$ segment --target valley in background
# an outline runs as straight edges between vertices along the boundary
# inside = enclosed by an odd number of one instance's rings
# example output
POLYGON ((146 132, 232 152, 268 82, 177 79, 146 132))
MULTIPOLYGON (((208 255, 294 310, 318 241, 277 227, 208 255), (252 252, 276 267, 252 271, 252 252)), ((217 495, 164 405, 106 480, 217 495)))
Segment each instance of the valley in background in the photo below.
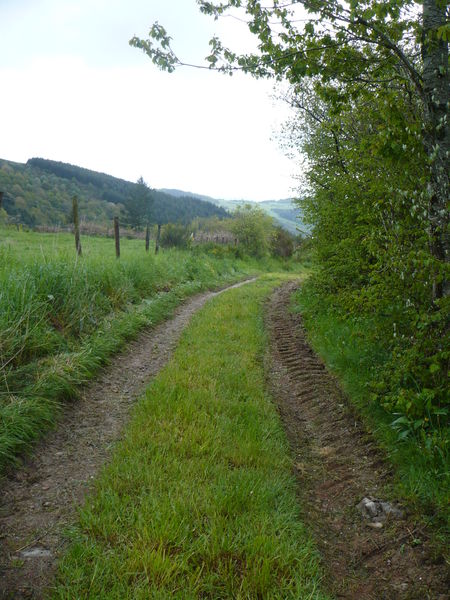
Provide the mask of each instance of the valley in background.
MULTIPOLYGON (((108 226, 117 215, 124 225, 136 226, 136 220, 132 218, 133 203, 139 191, 138 184, 108 175, 65 163, 38 158, 31 158, 24 164, 0 159, 0 190, 3 194, 2 208, 4 221, 33 227, 42 226, 66 226, 72 223, 72 198, 77 195, 81 222, 108 226)), ((243 200, 222 200, 173 189, 154 190, 149 187, 147 191, 151 204, 150 222, 163 224, 172 223, 189 224, 193 219, 216 217, 220 219, 226 219, 234 209, 248 202, 243 200)), ((293 234, 298 233, 296 227, 304 228, 300 218, 300 211, 290 199, 249 203, 259 207, 276 220, 278 224, 293 234)))

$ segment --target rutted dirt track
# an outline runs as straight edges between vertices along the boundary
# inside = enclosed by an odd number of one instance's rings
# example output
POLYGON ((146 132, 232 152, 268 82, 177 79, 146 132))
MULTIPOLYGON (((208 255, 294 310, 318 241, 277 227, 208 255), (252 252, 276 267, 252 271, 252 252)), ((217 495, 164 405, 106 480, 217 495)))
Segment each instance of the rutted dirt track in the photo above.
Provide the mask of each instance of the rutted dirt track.
POLYGON ((365 497, 379 498, 391 477, 388 466, 373 440, 349 406, 344 395, 307 343, 300 317, 289 312, 290 297, 297 284, 291 283, 276 290, 267 306, 266 319, 271 341, 271 384, 295 459, 296 474, 303 518, 312 531, 323 557, 329 588, 335 597, 351 600, 392 600, 421 599, 444 600, 449 599, 445 565, 432 560, 427 545, 427 533, 408 520, 407 510, 403 509, 403 519, 389 513, 380 527, 377 519, 365 519, 356 506, 365 497))
MULTIPOLYGON (((387 465, 370 436, 349 407, 343 394, 306 342, 300 318, 288 312, 290 296, 297 284, 290 283, 276 290, 267 306, 266 321, 271 336, 270 382, 294 454, 300 501, 305 524, 311 528, 324 559, 329 588, 335 597, 351 600, 448 600, 444 566, 430 561, 426 532, 417 528, 407 518, 397 519, 391 513, 381 527, 373 520, 365 520, 355 507, 364 496, 378 498, 391 476, 387 465)), ((36 447, 32 457, 18 470, 0 483, 0 599, 41 598, 46 587, 51 585, 57 557, 64 548, 63 528, 74 521, 77 508, 92 485, 92 480, 109 457, 113 444, 119 439, 133 403, 147 383, 167 362, 192 314, 217 293, 211 292, 194 297, 178 308, 173 319, 145 332, 105 369, 97 381, 85 388, 81 399, 68 408, 57 429, 36 447)))
MULTIPOLYGON (((134 402, 150 379, 167 363, 183 330, 194 313, 219 292, 202 293, 189 300, 177 309, 173 318, 142 334, 120 354, 116 356, 95 382, 84 389, 81 399, 68 408, 57 429, 35 448, 32 457, 19 469, 0 482, 0 599, 41 598, 46 587, 51 584, 57 558, 64 547, 63 528, 74 521, 77 508, 92 485, 92 481, 110 454, 112 445, 118 440, 134 402)), ((241 286, 246 281, 227 288, 241 286)))

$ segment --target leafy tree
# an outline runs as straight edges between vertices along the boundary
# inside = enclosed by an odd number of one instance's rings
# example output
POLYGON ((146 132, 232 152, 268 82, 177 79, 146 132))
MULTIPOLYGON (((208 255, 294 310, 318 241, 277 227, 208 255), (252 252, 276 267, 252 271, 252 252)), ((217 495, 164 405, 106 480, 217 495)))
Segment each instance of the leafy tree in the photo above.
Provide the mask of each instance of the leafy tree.
POLYGON ((194 219, 191 223, 192 231, 196 232, 199 231, 209 233, 226 232, 230 231, 231 220, 230 217, 226 218, 215 216, 209 217, 198 217, 194 219))
MULTIPOLYGON (((334 111, 339 112, 345 104, 374 90, 387 90, 394 83, 404 86, 405 99, 411 94, 420 105, 422 125, 420 134, 427 156, 427 184, 422 190, 427 196, 427 215, 432 255, 440 264, 439 273, 434 273, 433 294, 435 300, 450 292, 449 278, 444 275, 449 258, 447 205, 449 194, 448 159, 450 155, 450 135, 447 115, 450 97, 448 66, 449 11, 446 0, 350 0, 347 4, 337 0, 294 0, 286 2, 274 0, 270 6, 259 0, 232 0, 217 3, 204 0, 197 0, 201 12, 218 18, 235 9, 241 9, 247 17, 249 30, 258 38, 258 52, 240 55, 224 46, 216 36, 210 40, 211 53, 206 58, 209 67, 227 73, 241 70, 257 77, 274 77, 285 80, 298 87, 304 79, 314 77, 316 93, 332 105, 334 111)), ((170 45, 171 39, 162 25, 155 23, 150 30, 148 39, 131 38, 130 44, 143 50, 157 66, 170 72, 184 63, 176 55, 170 45)))
POLYGON ((185 248, 189 246, 190 240, 190 230, 186 226, 179 224, 170 224, 165 225, 162 230, 160 243, 162 247, 168 248, 170 247, 185 248))
POLYGON ((137 181, 127 201, 128 223, 134 228, 138 229, 151 221, 152 215, 153 198, 150 188, 141 176, 137 181))
POLYGON ((269 253, 274 230, 274 220, 258 206, 254 206, 246 204, 241 207, 237 208, 232 214, 233 219, 231 223, 231 229, 238 239, 241 246, 250 254, 257 257, 261 257, 269 253))
POLYGON ((292 256, 294 251, 294 236, 287 231, 281 227, 276 227, 272 236, 271 241, 271 253, 275 256, 282 258, 288 258, 292 256))
MULTIPOLYGON (((291 97, 292 104, 300 109, 298 116, 291 124, 286 134, 289 146, 299 146, 301 151, 308 156, 308 172, 309 192, 302 204, 307 217, 314 228, 314 241, 323 271, 330 287, 342 288, 348 285, 357 289, 373 280, 377 273, 383 273, 385 289, 379 286, 378 297, 391 298, 390 292, 399 289, 390 279, 401 281, 400 272, 405 283, 411 283, 405 261, 408 253, 427 249, 427 200, 419 191, 426 181, 426 156, 417 134, 420 129, 419 106, 406 101, 393 84, 388 93, 378 93, 349 102, 336 114, 331 103, 322 101, 312 89, 291 97), (382 110, 387 102, 390 107, 389 111, 382 110)), ((420 281, 423 301, 430 305, 432 295, 432 281, 420 281)))
POLYGON ((402 89, 393 84, 389 90, 378 90, 350 101, 336 113, 332 103, 323 101, 312 89, 295 92, 289 101, 300 110, 285 132, 289 148, 298 146, 309 158, 307 175, 309 192, 301 203, 305 216, 314 229, 313 243, 320 266, 313 279, 319 295, 332 294, 333 303, 347 315, 376 317, 376 342, 394 358, 386 361, 378 376, 378 385, 374 391, 386 410, 405 415, 403 424, 414 422, 420 432, 445 418, 448 333, 448 306, 443 298, 433 304, 435 278, 430 278, 430 273, 439 274, 439 265, 430 249, 430 239, 427 196, 420 191, 427 183, 428 174, 425 151, 420 139, 421 105, 403 97, 402 89), (387 102, 391 110, 383 110, 387 102))

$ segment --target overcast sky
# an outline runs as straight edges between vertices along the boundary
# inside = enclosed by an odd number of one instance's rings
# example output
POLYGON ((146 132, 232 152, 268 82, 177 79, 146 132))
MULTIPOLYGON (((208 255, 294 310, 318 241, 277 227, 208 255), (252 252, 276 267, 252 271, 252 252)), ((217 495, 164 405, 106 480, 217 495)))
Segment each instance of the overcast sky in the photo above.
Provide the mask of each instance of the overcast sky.
POLYGON ((161 73, 141 51, 130 47, 127 42, 135 34, 144 38, 155 19, 162 23, 172 36, 177 54, 187 61, 199 63, 208 52, 208 40, 216 32, 229 44, 244 48, 251 42, 243 24, 229 18, 217 23, 200 13, 194 0, 0 0, 0 158, 21 162, 35 156, 67 162, 135 181, 141 175, 153 188, 170 187, 221 198, 275 199, 293 196, 295 164, 287 159, 272 138, 287 115, 287 107, 272 99, 272 82, 255 80, 245 75, 228 76, 183 67, 172 74, 161 73))

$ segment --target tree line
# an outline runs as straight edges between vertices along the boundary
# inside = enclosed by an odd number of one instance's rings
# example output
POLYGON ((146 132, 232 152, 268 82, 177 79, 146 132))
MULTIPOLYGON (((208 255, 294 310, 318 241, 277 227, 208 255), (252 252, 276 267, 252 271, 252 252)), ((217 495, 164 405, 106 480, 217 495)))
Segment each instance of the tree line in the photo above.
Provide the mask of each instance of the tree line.
POLYGON ((218 216, 226 219, 227 211, 211 203, 187 196, 178 198, 151 188, 141 179, 134 183, 64 163, 36 158, 32 158, 25 165, 4 160, 0 160, 0 190, 4 192, 3 209, 6 213, 3 218, 30 226, 47 225, 60 225, 72 222, 72 199, 75 195, 79 200, 80 218, 88 222, 103 225, 110 223, 114 216, 119 216, 122 223, 134 227, 142 227, 150 217, 151 223, 161 223, 178 222, 186 224, 196 217, 218 216))

